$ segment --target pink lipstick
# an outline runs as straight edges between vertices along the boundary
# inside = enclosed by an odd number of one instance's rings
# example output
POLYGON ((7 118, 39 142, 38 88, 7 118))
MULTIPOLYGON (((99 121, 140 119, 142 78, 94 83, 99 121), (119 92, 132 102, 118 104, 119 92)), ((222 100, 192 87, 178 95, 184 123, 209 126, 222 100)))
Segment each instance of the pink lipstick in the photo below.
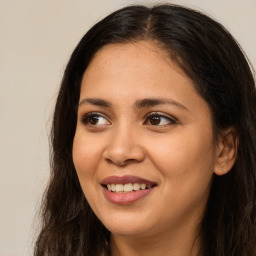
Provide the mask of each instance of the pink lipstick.
POLYGON ((125 175, 127 176, 111 176, 106 178, 102 180, 101 184, 103 187, 104 194, 107 199, 108 200, 112 203, 117 204, 124 205, 133 203, 141 199, 150 194, 157 185, 157 183, 152 181, 151 181, 135 176, 125 175))
POLYGON ((102 180, 101 184, 105 185, 110 184, 121 184, 134 183, 138 183, 143 184, 143 183, 147 185, 155 184, 157 183, 141 178, 136 176, 126 175, 124 176, 110 176, 102 180))

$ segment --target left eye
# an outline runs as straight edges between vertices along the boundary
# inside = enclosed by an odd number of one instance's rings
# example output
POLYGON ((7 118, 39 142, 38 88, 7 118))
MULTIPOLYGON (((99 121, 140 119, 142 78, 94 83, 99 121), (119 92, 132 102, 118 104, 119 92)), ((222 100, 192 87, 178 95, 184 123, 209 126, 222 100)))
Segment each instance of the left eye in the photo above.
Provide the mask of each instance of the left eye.
POLYGON ((99 114, 93 113, 89 113, 82 117, 82 121, 85 125, 98 126, 103 125, 107 125, 111 123, 106 119, 106 118, 99 114))
POLYGON ((152 114, 147 116, 145 124, 146 123, 148 125, 158 126, 162 126, 172 124, 176 124, 177 122, 173 119, 164 115, 158 114, 152 114))

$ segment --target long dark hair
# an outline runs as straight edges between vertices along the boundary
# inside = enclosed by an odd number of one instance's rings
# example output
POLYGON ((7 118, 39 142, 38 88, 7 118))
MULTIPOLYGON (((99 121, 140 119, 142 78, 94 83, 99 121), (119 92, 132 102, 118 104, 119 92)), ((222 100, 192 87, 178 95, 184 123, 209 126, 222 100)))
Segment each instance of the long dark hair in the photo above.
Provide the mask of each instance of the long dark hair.
POLYGON ((215 134, 227 127, 234 126, 239 134, 239 144, 237 160, 231 171, 223 176, 215 176, 206 211, 202 221, 201 234, 203 241, 200 255, 209 256, 254 256, 256 244, 256 99, 255 83, 250 65, 238 44, 222 25, 201 13, 184 7, 173 5, 159 5, 151 8, 143 6, 130 6, 114 12, 92 27, 81 40, 72 55, 66 68, 57 100, 54 116, 51 136, 52 142, 51 176, 49 185, 44 196, 42 211, 42 225, 35 249, 35 256, 48 255, 96 256, 109 253, 109 245, 110 233, 97 218, 88 204, 81 189, 72 159, 72 145, 76 128, 78 103, 82 76, 95 53, 104 45, 116 43, 127 43, 142 40, 150 40, 168 54, 193 81, 199 94, 208 102, 212 112, 215 134))

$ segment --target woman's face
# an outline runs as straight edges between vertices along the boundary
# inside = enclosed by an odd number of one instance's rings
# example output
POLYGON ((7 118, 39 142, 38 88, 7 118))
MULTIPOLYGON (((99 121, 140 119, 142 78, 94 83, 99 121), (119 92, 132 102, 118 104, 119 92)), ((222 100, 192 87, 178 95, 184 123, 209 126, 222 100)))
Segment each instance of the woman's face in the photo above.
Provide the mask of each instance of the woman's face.
POLYGON ((114 234, 121 235, 135 236, 156 235, 160 233, 173 231, 182 227, 197 227, 202 217, 208 197, 213 173, 216 167, 217 149, 213 137, 211 113, 208 104, 196 91, 192 81, 160 50, 153 43, 142 41, 136 43, 108 45, 99 50, 85 72, 82 81, 77 125, 73 147, 73 157, 74 163, 82 189, 92 209, 105 226, 114 234))

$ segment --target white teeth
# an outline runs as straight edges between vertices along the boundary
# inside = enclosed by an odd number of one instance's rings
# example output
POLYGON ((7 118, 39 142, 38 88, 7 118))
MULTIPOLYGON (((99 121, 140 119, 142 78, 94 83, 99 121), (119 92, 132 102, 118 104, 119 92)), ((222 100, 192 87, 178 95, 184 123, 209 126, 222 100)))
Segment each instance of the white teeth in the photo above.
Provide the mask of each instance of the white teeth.
POLYGON ((146 184, 141 184, 141 189, 146 189, 146 184))
POLYGON ((140 190, 140 184, 136 183, 133 185, 134 189, 135 190, 140 190))
POLYGON ((146 189, 147 188, 151 188, 152 186, 153 185, 140 184, 136 183, 132 184, 133 183, 128 183, 126 184, 107 184, 108 191, 109 190, 115 192, 132 192, 133 190, 137 191, 141 189, 142 190, 146 189))
POLYGON ((124 185, 120 184, 116 184, 116 192, 119 192, 124 191, 124 185))
POLYGON ((111 184, 111 189, 110 190, 114 192, 116 191, 116 185, 115 184, 111 184))
POLYGON ((133 189, 133 185, 130 183, 126 184, 124 186, 124 191, 127 192, 131 192, 133 189))

